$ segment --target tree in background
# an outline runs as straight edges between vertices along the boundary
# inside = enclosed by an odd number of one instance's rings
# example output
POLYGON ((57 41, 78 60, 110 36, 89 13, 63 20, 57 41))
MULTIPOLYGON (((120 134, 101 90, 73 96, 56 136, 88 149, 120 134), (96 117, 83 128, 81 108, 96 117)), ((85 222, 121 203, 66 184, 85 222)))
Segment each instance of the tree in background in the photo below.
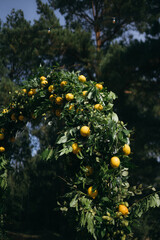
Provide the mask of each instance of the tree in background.
POLYGON ((133 178, 138 181, 142 180, 148 184, 151 180, 158 185, 159 164, 156 159, 159 154, 159 135, 158 131, 159 127, 159 89, 158 85, 159 79, 159 56, 158 51, 159 47, 159 24, 158 20, 159 14, 159 1, 143 1, 139 2, 123 1, 93 1, 93 5, 88 1, 83 2, 83 10, 81 2, 75 1, 69 6, 67 2, 55 1, 49 1, 53 6, 60 9, 60 11, 66 15, 68 28, 61 28, 54 16, 52 9, 46 4, 42 4, 41 1, 37 1, 38 9, 41 17, 40 26, 38 21, 32 26, 22 18, 23 14, 13 12, 9 19, 12 24, 8 24, 8 27, 1 27, 1 45, 5 50, 5 54, 1 54, 2 69, 4 68, 9 70, 9 75, 13 81, 17 81, 29 73, 41 63, 54 64, 59 61, 60 65, 65 64, 66 68, 73 69, 80 69, 93 79, 95 75, 99 77, 98 81, 104 81, 106 85, 111 90, 115 91, 118 97, 116 108, 121 119, 127 121, 130 128, 135 128, 134 162, 138 165, 139 173, 135 176, 133 171, 133 178), (113 40, 122 35, 129 23, 137 27, 141 32, 145 32, 148 37, 145 43, 121 41, 115 44, 113 40), (103 18, 98 15, 94 19, 93 13, 97 12, 101 13, 105 6, 108 6, 103 18), (14 44, 18 50, 14 52, 10 44, 11 38, 14 44), (92 17, 92 25, 85 16, 87 14, 92 17), (20 37, 24 27, 26 30, 24 35, 20 37), (101 31, 94 31, 99 27, 101 31), (49 26, 51 30, 49 34, 48 31, 49 26), (104 42, 105 37, 109 39, 104 42), (23 65, 20 64, 23 58, 23 65), (145 168, 145 172, 140 170, 145 168), (24 24, 22 28, 21 22, 24 24))

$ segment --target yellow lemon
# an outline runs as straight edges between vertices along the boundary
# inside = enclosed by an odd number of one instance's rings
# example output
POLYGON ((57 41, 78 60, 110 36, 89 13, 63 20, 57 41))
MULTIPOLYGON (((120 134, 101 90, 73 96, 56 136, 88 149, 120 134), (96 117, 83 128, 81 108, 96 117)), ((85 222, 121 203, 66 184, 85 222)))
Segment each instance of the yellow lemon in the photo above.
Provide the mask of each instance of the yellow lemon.
POLYGON ((69 94, 65 94, 67 95, 65 96, 67 101, 70 101, 74 99, 74 95, 71 93, 67 93, 69 94))
POLYGON ((87 172, 86 171, 86 176, 89 176, 93 174, 93 168, 90 166, 86 166, 87 172))
POLYGON ((71 109, 74 108, 74 104, 72 104, 69 106, 69 110, 73 110, 71 109))
POLYGON ((54 90, 54 86, 52 85, 51 84, 48 88, 48 91, 51 92, 54 90))
POLYGON ((52 93, 49 97, 49 100, 52 101, 54 100, 54 95, 52 93))
POLYGON ((57 117, 60 117, 61 114, 61 110, 60 109, 56 109, 55 114, 57 117))
POLYGON ((128 208, 124 205, 119 205, 119 212, 123 213, 121 214, 123 215, 127 215, 129 213, 128 208))
POLYGON ((2 114, 8 113, 9 110, 7 109, 3 109, 2 113, 4 113, 2 114))
POLYGON ((116 168, 118 168, 120 164, 120 159, 118 157, 114 156, 115 157, 112 157, 110 161, 111 167, 116 168))
POLYGON ((4 138, 4 134, 2 133, 0 133, 0 140, 3 140, 4 138))
POLYGON ((67 83, 67 81, 62 81, 60 84, 61 87, 64 87, 67 83))
POLYGON ((88 137, 90 134, 90 128, 87 126, 83 126, 82 128, 81 126, 80 132, 81 136, 86 137, 88 137))
POLYGON ((93 107, 97 110, 103 111, 101 110, 103 110, 103 106, 101 104, 97 104, 93 107))
POLYGON ((78 154, 78 153, 81 149, 79 147, 77 143, 73 143, 72 146, 72 151, 74 154, 78 154))
POLYGON ((22 89, 22 92, 26 94, 27 92, 27 90, 26 89, 22 89))
POLYGON ((63 102, 63 101, 62 97, 57 97, 56 99, 56 103, 57 105, 61 105, 63 102))
POLYGON ((103 89, 103 85, 101 84, 96 84, 97 89, 102 90, 103 89))
POLYGON ((98 190, 93 191, 95 192, 92 191, 93 187, 91 185, 88 189, 88 195, 94 199, 96 198, 98 194, 98 190))
POLYGON ((28 92, 28 96, 31 97, 33 94, 34 96, 34 94, 33 90, 31 90, 28 92))
POLYGON ((43 80, 42 82, 41 80, 41 86, 44 87, 48 84, 48 81, 47 80, 43 80))
POLYGON ((46 80, 46 77, 42 76, 40 78, 41 82, 42 81, 46 80))
POLYGON ((34 93, 32 94, 36 94, 37 89, 36 91, 36 89, 32 89, 30 90, 34 93))
POLYGON ((127 144, 125 144, 122 149, 123 153, 128 156, 131 152, 130 146, 127 144))
POLYGON ((85 81, 86 83, 86 77, 84 75, 80 75, 78 78, 79 81, 84 83, 85 81))
POLYGON ((22 115, 21 115, 17 118, 21 121, 25 120, 24 119, 24 116, 22 115))
POLYGON ((86 96, 87 92, 88 91, 83 91, 82 94, 84 96, 86 96))
POLYGON ((11 116, 11 120, 14 121, 16 121, 17 120, 14 112, 11 116))
POLYGON ((4 147, 0 147, 0 152, 4 152, 5 150, 5 148, 4 147))

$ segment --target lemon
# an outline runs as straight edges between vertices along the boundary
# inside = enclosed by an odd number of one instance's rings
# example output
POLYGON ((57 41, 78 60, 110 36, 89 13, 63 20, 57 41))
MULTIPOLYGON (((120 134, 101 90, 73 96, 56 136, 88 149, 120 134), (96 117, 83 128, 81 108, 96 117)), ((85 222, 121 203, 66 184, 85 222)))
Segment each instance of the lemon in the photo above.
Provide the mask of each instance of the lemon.
POLYGON ((115 156, 111 158, 110 163, 113 168, 118 168, 120 164, 120 159, 117 157, 115 156))
POLYGON ((36 94, 37 89, 36 91, 36 89, 32 89, 30 90, 34 93, 32 94, 36 94))
POLYGON ((125 144, 122 149, 123 153, 128 156, 131 152, 130 146, 127 144, 125 144))
POLYGON ((86 95, 88 91, 83 91, 82 94, 83 96, 87 96, 86 95))
POLYGON ((48 87, 48 91, 51 92, 54 90, 54 85, 51 85, 48 87))
POLYGON ((41 80, 41 86, 44 87, 48 84, 48 81, 47 80, 43 80, 42 82, 41 80))
POLYGON ((103 110, 103 106, 101 104, 97 104, 93 107, 97 110, 103 111, 101 110, 103 110))
POLYGON ((129 213, 128 208, 124 205, 119 205, 119 212, 123 213, 121 214, 123 215, 127 215, 129 213))
POLYGON ((40 78, 41 82, 42 81, 46 80, 46 77, 42 76, 40 78))
POLYGON ((0 152, 4 152, 5 150, 5 148, 4 147, 0 147, 0 152))
POLYGON ((62 97, 57 97, 56 100, 55 100, 57 105, 60 105, 64 102, 63 101, 62 97))
POLYGON ((34 95, 33 89, 28 92, 28 96, 31 97, 33 95, 34 95))
POLYGON ((75 154, 79 154, 77 153, 81 150, 80 149, 77 143, 73 143, 72 146, 72 152, 75 154))
POLYGON ((0 140, 3 140, 4 138, 4 134, 2 133, 0 133, 0 140))
POLYGON ((91 185, 88 189, 88 195, 94 199, 96 198, 98 194, 98 190, 93 191, 95 192, 92 191, 93 187, 91 185))
POLYGON ((61 87, 64 87, 67 83, 67 81, 62 81, 60 84, 61 87))
POLYGON ((102 90, 103 89, 103 85, 101 84, 96 84, 97 89, 102 90))
POLYGON ((71 93, 67 93, 69 94, 65 94, 67 95, 65 96, 67 101, 70 101, 74 99, 74 95, 71 93))
POLYGON ((56 109, 55 114, 57 117, 60 117, 61 114, 61 110, 60 109, 56 109))
POLYGON ((90 128, 87 126, 83 126, 82 128, 81 126, 80 132, 81 136, 86 137, 88 137, 90 134, 90 128))
POLYGON ((11 116, 11 120, 14 121, 16 121, 17 120, 14 112, 11 116))
POLYGON ((22 92, 26 94, 27 92, 27 90, 26 89, 22 89, 22 92))
POLYGON ((8 113, 9 110, 7 109, 3 109, 2 113, 4 113, 2 114, 8 113))
POLYGON ((17 118, 21 121, 25 120, 24 119, 24 116, 22 115, 21 115, 17 118))
POLYGON ((72 104, 69 106, 69 110, 73 110, 71 109, 74 108, 74 104, 72 104))
POLYGON ((87 172, 86 171, 86 176, 89 176, 93 174, 93 168, 90 166, 86 166, 87 172))
POLYGON ((79 81, 84 83, 85 81, 86 83, 86 77, 84 75, 80 75, 78 78, 79 81))
POLYGON ((52 93, 49 97, 49 100, 52 101, 54 100, 54 95, 52 93))

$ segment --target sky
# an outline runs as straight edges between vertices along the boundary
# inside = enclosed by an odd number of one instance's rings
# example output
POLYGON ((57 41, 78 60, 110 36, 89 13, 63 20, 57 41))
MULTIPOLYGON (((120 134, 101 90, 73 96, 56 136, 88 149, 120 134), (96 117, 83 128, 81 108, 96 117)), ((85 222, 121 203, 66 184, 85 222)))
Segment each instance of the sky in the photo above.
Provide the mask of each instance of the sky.
MULTIPOLYGON (((11 10, 14 8, 15 10, 22 9, 24 13, 24 17, 28 20, 30 20, 32 23, 35 18, 37 20, 39 18, 37 13, 36 12, 37 7, 36 4, 36 0, 0 0, 0 18, 4 23, 6 19, 6 17, 9 13, 10 15, 11 10)), ((60 24, 63 25, 64 25, 64 19, 57 10, 55 13, 57 17, 60 21, 60 24)), ((42 0, 43 3, 49 2, 46 0, 42 0)))

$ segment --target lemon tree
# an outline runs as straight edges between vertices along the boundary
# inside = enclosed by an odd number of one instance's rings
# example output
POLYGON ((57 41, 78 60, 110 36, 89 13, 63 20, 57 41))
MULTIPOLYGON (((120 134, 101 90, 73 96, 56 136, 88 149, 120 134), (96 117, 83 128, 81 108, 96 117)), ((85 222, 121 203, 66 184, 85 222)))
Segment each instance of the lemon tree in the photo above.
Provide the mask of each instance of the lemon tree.
POLYGON ((98 239, 118 240, 133 239, 134 235, 132 231, 132 226, 135 220, 151 207, 156 207, 160 206, 159 192, 155 192, 135 202, 135 196, 142 193, 142 186, 130 186, 129 181, 129 168, 132 163, 131 157, 130 136, 131 133, 113 110, 113 101, 117 98, 113 92, 108 92, 106 87, 101 83, 97 83, 88 79, 84 76, 78 73, 55 69, 50 71, 45 76, 39 74, 28 82, 20 91, 16 91, 9 106, 3 109, 0 115, 0 132, 1 184, 2 189, 6 188, 7 167, 9 164, 7 160, 12 150, 12 146, 16 138, 16 132, 22 130, 28 121, 35 125, 39 123, 43 117, 46 123, 57 128, 55 142, 42 153, 43 158, 52 161, 55 165, 58 161, 63 169, 63 176, 57 176, 67 185, 65 193, 57 199, 57 205, 61 211, 65 213, 67 220, 71 217, 77 230, 77 237, 87 239, 93 238, 98 239))

